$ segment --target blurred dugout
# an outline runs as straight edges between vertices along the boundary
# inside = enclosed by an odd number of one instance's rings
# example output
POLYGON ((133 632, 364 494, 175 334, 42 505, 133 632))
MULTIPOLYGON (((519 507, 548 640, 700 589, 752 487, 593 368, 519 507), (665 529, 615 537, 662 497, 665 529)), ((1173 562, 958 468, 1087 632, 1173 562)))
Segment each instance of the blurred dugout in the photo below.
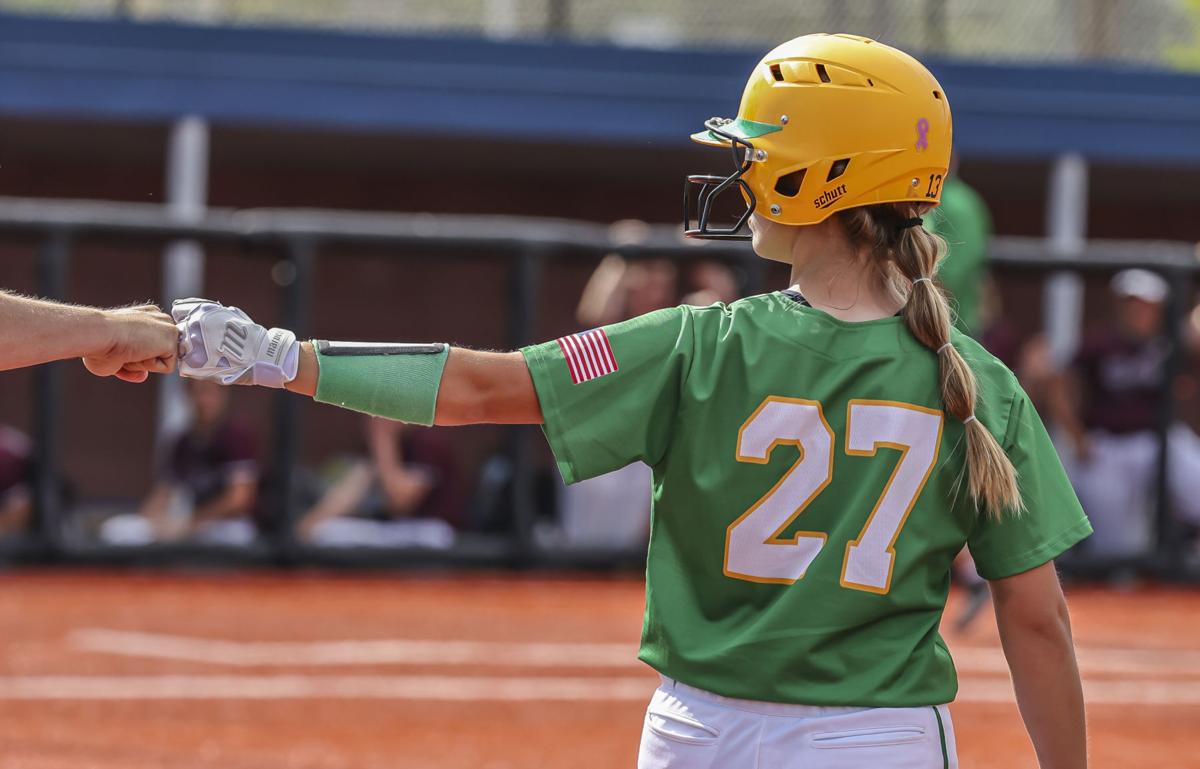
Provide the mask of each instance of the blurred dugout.
MULTIPOLYGON (((601 257, 615 250, 632 261, 668 256, 678 267, 715 258, 737 266, 741 294, 779 286, 787 275, 734 249, 679 246, 677 212, 681 176, 699 169, 728 172, 728 158, 702 156, 686 139, 697 119, 729 110, 730 81, 741 83, 754 60, 738 48, 805 25, 852 28, 916 49, 936 48, 928 13, 944 12, 948 31, 937 68, 959 118, 963 176, 990 204, 999 236, 992 249, 1011 347, 1046 329, 1059 363, 1069 360, 1083 330, 1106 314, 1105 283, 1119 268, 1141 265, 1166 270, 1179 297, 1166 312, 1178 318, 1196 265, 1191 244, 1199 239, 1192 192, 1200 179, 1195 75, 1100 65, 1114 41, 1089 47, 1074 35, 1081 20, 1136 37, 1142 26, 1111 14, 1146 14, 1163 36, 1131 45, 1133 60, 1166 63, 1174 35, 1190 35, 1189 6, 1166 3, 959 3, 755 2, 755 13, 712 2, 645 3, 216 2, 95 4, 17 2, 0 2, 0 130, 0 286, 101 305, 179 292, 216 294, 273 323, 333 338, 438 338, 496 350, 579 331, 575 302, 601 257), (653 22, 631 26, 649 34, 638 49, 614 46, 618 17, 641 18, 667 16, 673 41, 653 22), (660 223, 633 244, 604 224, 633 217, 660 223), (1029 47, 1021 66, 978 62, 1029 47), (519 22, 498 33, 489 20, 506 16, 519 22), (196 240, 190 247, 161 248, 179 236, 196 240), (1049 280, 1059 270, 1089 277, 1049 280), (1032 60, 1082 63, 1032 66, 1032 60), (554 45, 529 44, 550 34, 554 45)), ((52 541, 73 510, 45 479, 72 477, 81 501, 137 498, 145 492, 158 416, 147 393, 75 378, 69 366, 0 378, 0 420, 31 435, 44 472, 33 484, 37 538, 52 541), (105 437, 119 431, 133 437, 120 452, 103 451, 105 437)), ((361 425, 262 393, 238 393, 266 448, 260 460, 272 476, 258 502, 269 512, 268 556, 309 557, 300 523, 313 500, 280 496, 300 485, 302 469, 361 448, 361 425)), ((472 427, 449 434, 468 480, 496 453, 508 459, 512 482, 497 484, 511 513, 482 547, 464 531, 440 558, 509 563, 550 557, 535 547, 537 456, 530 431, 472 427)), ((1155 548, 1181 541, 1167 526, 1155 548)))
MULTIPOLYGON (((1156 475, 1162 464, 1160 438, 1164 394, 1173 394, 1176 386, 1166 366, 1175 344, 1180 355, 1192 359, 1200 346, 1200 336, 1189 311, 1173 342, 1164 327, 1173 321, 1163 311, 1171 289, 1163 278, 1146 270, 1132 269, 1119 272, 1111 281, 1112 316, 1108 323, 1090 329, 1070 366, 1056 380, 1051 390, 1050 414, 1059 429, 1056 440, 1061 458, 1093 525, 1094 534, 1082 549, 1089 554, 1124 557, 1145 555, 1155 543, 1153 512, 1158 492, 1156 475)), ((1174 420, 1167 426, 1165 489, 1173 514, 1193 527, 1200 526, 1200 439, 1190 425, 1174 420)))
POLYGON ((155 482, 136 513, 120 514, 107 519, 99 528, 99 538, 107 544, 127 546, 186 539, 217 544, 247 545, 258 536, 255 518, 259 479, 258 439, 252 426, 229 409, 234 392, 209 382, 189 382, 186 387, 190 404, 190 419, 185 429, 164 443, 164 449, 156 459, 155 482))

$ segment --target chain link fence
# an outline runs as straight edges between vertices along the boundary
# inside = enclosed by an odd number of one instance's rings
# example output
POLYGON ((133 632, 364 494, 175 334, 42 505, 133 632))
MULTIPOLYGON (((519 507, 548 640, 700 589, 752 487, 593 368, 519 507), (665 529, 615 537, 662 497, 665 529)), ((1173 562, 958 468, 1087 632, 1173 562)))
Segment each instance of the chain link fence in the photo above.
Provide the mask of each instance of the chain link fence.
POLYGON ((655 48, 692 47, 762 47, 809 31, 847 31, 867 35, 912 51, 972 59, 1022 61, 1103 61, 1200 70, 1200 0, 843 0, 601 0, 0 0, 0 11, 85 17, 118 17, 138 21, 167 21, 228 25, 283 25, 394 33, 429 33, 525 39, 555 38, 655 48))

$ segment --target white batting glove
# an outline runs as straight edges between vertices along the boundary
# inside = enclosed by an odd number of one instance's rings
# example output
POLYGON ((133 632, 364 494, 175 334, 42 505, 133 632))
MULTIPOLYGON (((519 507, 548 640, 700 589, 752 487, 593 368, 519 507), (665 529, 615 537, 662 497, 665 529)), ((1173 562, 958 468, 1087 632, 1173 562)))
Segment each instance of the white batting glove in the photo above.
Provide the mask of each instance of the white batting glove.
POLYGON ((299 344, 293 332, 277 328, 267 329, 255 323, 237 307, 227 307, 207 299, 190 298, 174 301, 171 313, 181 332, 179 359, 181 376, 218 382, 222 384, 249 384, 281 388, 296 377, 299 359, 299 344))

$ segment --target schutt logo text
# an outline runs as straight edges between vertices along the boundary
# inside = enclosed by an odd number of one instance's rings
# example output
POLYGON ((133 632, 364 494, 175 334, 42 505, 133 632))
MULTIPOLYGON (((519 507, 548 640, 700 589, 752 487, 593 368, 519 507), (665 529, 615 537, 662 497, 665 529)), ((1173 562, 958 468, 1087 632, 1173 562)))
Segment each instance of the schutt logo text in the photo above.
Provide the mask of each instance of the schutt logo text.
POLYGON ((823 209, 830 206, 846 193, 846 186, 842 184, 831 190, 827 190, 814 200, 815 207, 819 209, 823 209))

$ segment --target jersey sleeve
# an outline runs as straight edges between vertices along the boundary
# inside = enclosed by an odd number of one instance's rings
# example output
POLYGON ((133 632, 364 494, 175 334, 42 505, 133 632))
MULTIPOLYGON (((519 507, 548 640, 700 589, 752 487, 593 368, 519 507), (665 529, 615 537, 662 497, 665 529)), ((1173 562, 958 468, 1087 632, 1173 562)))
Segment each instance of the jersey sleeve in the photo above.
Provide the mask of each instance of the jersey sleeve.
POLYGON ((1025 511, 1018 516, 1007 512, 999 521, 981 512, 968 543, 979 574, 986 579, 998 579, 1018 574, 1048 563, 1092 533, 1092 528, 1070 484, 1046 429, 1028 397, 1022 391, 1013 403, 1004 446, 1017 471, 1025 511))
POLYGON ((692 315, 685 306, 656 311, 630 320, 523 349, 543 414, 543 429, 564 481, 569 484, 607 473, 639 460, 654 466, 666 455, 684 379, 691 361, 694 333, 692 315))

